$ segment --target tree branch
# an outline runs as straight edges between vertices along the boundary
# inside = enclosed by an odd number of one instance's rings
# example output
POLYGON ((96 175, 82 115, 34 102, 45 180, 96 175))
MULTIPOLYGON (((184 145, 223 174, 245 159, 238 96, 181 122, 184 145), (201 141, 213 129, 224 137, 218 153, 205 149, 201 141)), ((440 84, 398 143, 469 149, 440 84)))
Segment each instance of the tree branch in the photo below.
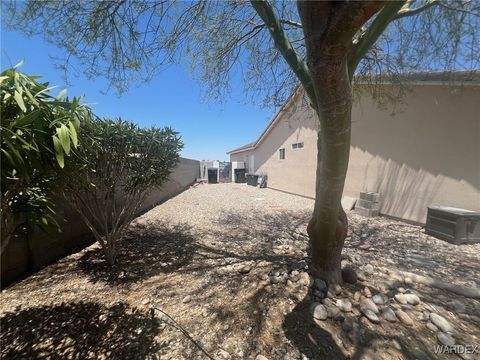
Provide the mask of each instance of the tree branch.
POLYGON ((409 2, 399 10, 397 14, 394 18, 393 20, 395 20, 406 17, 413 16, 422 12, 435 5, 439 5, 441 3, 437 0, 428 0, 427 3, 422 6, 420 6, 416 8, 410 9, 409 6, 411 2, 409 2))
POLYGON ((351 49, 349 55, 348 63, 349 77, 352 78, 359 63, 363 57, 382 34, 393 19, 394 19, 398 12, 406 3, 405 1, 396 2, 395 0, 391 2, 387 2, 368 28, 364 32, 360 37, 357 43, 354 44, 351 49))
POLYGON ((265 0, 253 0, 251 3, 256 12, 266 25, 274 41, 275 45, 302 84, 315 110, 319 109, 318 108, 315 93, 310 73, 306 65, 294 49, 281 25, 281 22, 275 14, 271 5, 265 0))
POLYGON ((303 29, 302 24, 294 21, 292 20, 284 19, 280 19, 280 23, 283 24, 298 28, 303 29))

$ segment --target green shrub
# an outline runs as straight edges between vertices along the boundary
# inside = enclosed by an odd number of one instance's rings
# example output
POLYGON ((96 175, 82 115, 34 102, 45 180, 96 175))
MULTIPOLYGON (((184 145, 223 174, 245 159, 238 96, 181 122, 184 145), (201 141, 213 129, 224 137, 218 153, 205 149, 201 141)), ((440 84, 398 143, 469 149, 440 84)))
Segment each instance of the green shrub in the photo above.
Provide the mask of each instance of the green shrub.
POLYGON ((81 134, 83 141, 76 151, 77 155, 70 166, 83 170, 70 177, 65 186, 65 194, 103 248, 108 262, 114 265, 117 253, 117 242, 136 215, 142 203, 150 192, 164 183, 177 163, 180 151, 183 146, 178 134, 170 128, 140 128, 134 123, 122 120, 98 119, 83 127, 81 134))
POLYGON ((87 106, 80 105, 80 99, 66 100, 64 90, 56 97, 50 95, 51 88, 45 83, 38 82, 39 76, 30 76, 18 71, 20 64, 0 74, 1 106, 0 110, 1 154, 1 189, 2 193, 1 210, 2 231, 1 242, 2 253, 11 239, 22 233, 33 231, 37 226, 46 230, 56 225, 54 208, 49 195, 51 189, 58 185, 59 174, 65 164, 65 156, 69 156, 71 150, 78 146, 78 133, 81 124, 90 119, 91 113, 87 106))

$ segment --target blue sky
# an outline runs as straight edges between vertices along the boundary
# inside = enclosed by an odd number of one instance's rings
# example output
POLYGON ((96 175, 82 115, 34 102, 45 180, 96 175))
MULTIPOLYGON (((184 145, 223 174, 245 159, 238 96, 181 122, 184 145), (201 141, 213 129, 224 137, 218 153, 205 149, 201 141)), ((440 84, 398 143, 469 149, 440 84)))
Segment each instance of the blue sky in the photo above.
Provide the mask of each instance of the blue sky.
POLYGON ((182 156, 195 159, 227 160, 227 151, 255 140, 274 114, 274 109, 263 109, 255 105, 245 105, 242 83, 233 84, 229 99, 220 105, 211 100, 206 103, 199 84, 193 80, 186 64, 171 66, 148 83, 133 84, 126 93, 119 95, 112 89, 105 94, 108 85, 105 79, 89 80, 81 76, 69 76, 69 85, 67 86, 62 71, 55 67, 53 57, 60 57, 62 53, 60 49, 48 44, 40 37, 29 38, 22 34, 1 29, 1 67, 2 71, 24 59, 25 63, 20 70, 29 74, 42 75, 52 85, 59 85, 59 90, 67 88, 69 96, 85 96, 85 102, 89 103, 98 116, 121 117, 135 122, 143 126, 170 126, 180 132, 185 145, 182 156))

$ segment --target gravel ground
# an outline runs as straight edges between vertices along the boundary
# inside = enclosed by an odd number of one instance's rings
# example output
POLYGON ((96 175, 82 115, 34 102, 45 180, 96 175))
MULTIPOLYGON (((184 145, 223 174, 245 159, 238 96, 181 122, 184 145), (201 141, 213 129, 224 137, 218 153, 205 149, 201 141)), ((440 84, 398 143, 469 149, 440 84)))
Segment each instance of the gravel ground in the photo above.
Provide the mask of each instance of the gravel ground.
MULTIPOLYGON (((434 354, 435 346, 442 344, 480 345, 480 302, 419 284, 394 282, 388 275, 389 270, 407 271, 434 277, 463 286, 479 287, 480 244, 456 246, 423 234, 421 228, 381 217, 368 220, 349 212, 350 232, 345 245, 344 262, 359 270, 360 280, 355 285, 346 284, 342 289, 330 289, 329 298, 323 299, 321 284, 310 279, 307 249, 306 225, 313 206, 312 200, 267 189, 260 189, 240 184, 201 185, 195 186, 136 219, 123 240, 117 266, 109 269, 98 246, 94 245, 45 268, 26 279, 2 291, 0 309, 2 358, 143 359, 207 359, 200 346, 215 359, 275 359, 453 359, 456 355, 434 354), (376 319, 365 311, 365 304, 383 298, 376 319), (406 294, 418 296, 419 301, 402 303, 406 294), (394 312, 394 322, 388 321, 387 308, 394 312), (152 306, 161 309, 152 317, 152 306)), ((472 359, 480 358, 478 353, 461 356, 472 359)))

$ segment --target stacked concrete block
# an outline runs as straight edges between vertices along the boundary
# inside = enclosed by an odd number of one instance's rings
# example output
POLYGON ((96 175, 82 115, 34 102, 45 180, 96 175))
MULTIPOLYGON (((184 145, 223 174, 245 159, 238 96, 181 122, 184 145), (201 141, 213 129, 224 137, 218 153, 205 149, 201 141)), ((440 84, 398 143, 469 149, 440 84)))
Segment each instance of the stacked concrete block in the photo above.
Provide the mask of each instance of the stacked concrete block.
POLYGON ((373 192, 360 192, 360 197, 357 201, 355 207, 355 213, 367 217, 374 217, 379 215, 380 205, 380 194, 373 192))

